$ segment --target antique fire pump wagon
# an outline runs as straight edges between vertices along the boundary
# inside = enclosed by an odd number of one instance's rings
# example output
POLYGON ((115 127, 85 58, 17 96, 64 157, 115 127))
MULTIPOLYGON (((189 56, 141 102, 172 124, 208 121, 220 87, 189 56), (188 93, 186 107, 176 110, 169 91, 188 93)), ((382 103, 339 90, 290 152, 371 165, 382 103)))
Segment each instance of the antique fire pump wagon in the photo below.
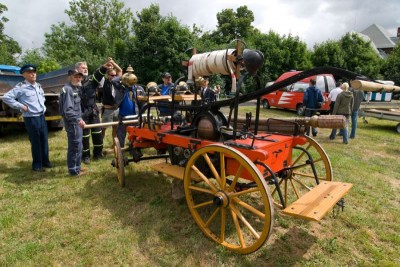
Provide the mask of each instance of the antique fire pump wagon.
POLYGON ((242 49, 245 45, 238 40, 235 48, 192 55, 189 61, 182 63, 187 69, 187 76, 178 78, 170 96, 151 95, 152 88, 148 86, 148 95, 142 98, 143 103, 139 116, 118 123, 128 124, 127 130, 130 143, 129 149, 131 158, 125 157, 117 138, 114 139, 114 158, 112 164, 116 168, 119 184, 125 186, 125 167, 132 162, 136 163, 145 160, 155 160, 151 167, 156 171, 175 178, 183 183, 184 195, 190 212, 198 226, 206 236, 230 250, 243 254, 251 253, 260 248, 269 237, 273 228, 274 210, 286 215, 308 220, 319 221, 338 204, 343 206, 342 198, 353 185, 349 183, 334 181, 331 163, 324 149, 312 138, 305 135, 305 127, 309 125, 324 128, 342 128, 345 121, 343 116, 323 116, 308 118, 300 117, 289 119, 260 118, 260 97, 309 76, 328 73, 354 80, 366 78, 345 70, 327 67, 305 71, 262 89, 256 74, 264 60, 263 54, 258 50, 242 49), (195 81, 204 76, 208 76, 216 73, 230 76, 232 80, 232 90, 235 94, 235 98, 208 103, 202 101, 196 90, 195 81), (248 113, 244 119, 238 116, 239 104, 254 99, 258 102, 255 114, 248 113), (258 89, 248 94, 240 94, 242 84, 252 78, 258 89), (181 85, 183 80, 189 87, 194 88, 193 93, 185 94, 181 85), (159 116, 157 110, 161 108, 169 108, 169 116, 159 116), (151 148, 158 152, 148 156, 144 156, 143 150, 151 148), (229 114, 225 115, 221 112, 220 107, 229 107, 229 114))

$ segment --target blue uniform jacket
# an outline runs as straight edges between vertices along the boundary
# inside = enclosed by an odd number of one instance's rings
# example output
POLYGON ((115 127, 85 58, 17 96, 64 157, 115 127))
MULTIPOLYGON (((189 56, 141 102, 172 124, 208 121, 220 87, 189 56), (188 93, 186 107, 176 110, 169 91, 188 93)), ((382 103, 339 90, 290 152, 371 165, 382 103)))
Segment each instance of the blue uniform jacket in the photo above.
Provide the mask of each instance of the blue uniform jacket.
POLYGON ((3 102, 12 108, 21 111, 24 117, 30 117, 39 116, 44 114, 46 110, 45 101, 44 91, 39 83, 32 84, 25 80, 25 81, 18 83, 13 89, 6 93, 3 97, 3 102), (22 108, 25 104, 28 108, 28 112, 23 112, 22 108))
POLYGON ((68 83, 64 85, 60 94, 60 113, 67 122, 72 123, 78 123, 81 119, 82 121, 81 114, 81 100, 79 94, 80 87, 76 87, 71 84, 72 83, 68 83))

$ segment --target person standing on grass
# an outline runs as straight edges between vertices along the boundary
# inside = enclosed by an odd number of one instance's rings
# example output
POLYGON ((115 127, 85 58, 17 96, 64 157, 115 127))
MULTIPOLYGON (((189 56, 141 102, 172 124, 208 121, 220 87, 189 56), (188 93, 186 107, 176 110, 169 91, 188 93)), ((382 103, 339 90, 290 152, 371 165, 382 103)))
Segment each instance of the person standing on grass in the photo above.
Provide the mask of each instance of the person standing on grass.
POLYGON ((337 97, 342 91, 341 87, 342 83, 341 82, 337 82, 336 84, 336 88, 335 88, 332 90, 330 92, 328 96, 329 101, 330 101, 329 105, 330 109, 329 114, 332 115, 335 103, 337 97))
MULTIPOLYGON (((349 117, 353 109, 353 96, 352 92, 348 91, 349 85, 348 83, 343 83, 341 87, 342 89, 342 93, 340 93, 337 97, 333 112, 333 115, 341 115, 345 116, 346 120, 345 127, 343 130, 343 142, 344 144, 348 144, 348 125, 349 117)), ((336 133, 337 129, 332 129, 329 139, 333 140, 336 136, 336 133)))
MULTIPOLYGON (((109 60, 103 65, 98 68, 93 75, 88 76, 88 68, 86 62, 80 62, 76 63, 75 68, 77 71, 83 74, 82 87, 80 91, 81 104, 82 114, 82 118, 86 124, 93 124, 100 123, 99 112, 100 114, 98 107, 96 103, 96 91, 99 83, 106 73, 109 68, 113 67, 109 60)), ((82 145, 83 143, 82 159, 85 164, 90 164, 90 136, 92 136, 93 146, 93 158, 98 159, 103 158, 103 141, 102 130, 99 126, 91 129, 83 129, 82 145)))
POLYGON ((25 126, 26 127, 31 145, 32 163, 32 171, 42 172, 45 171, 45 168, 52 168, 53 166, 49 159, 48 130, 44 115, 46 111, 44 92, 40 84, 36 82, 36 65, 27 64, 21 67, 20 72, 25 80, 19 83, 11 90, 3 96, 3 102, 12 108, 20 111, 23 117, 25 126))
POLYGON ((361 90, 357 90, 353 88, 350 88, 350 92, 352 92, 354 101, 353 108, 351 114, 351 122, 352 124, 351 129, 350 138, 353 139, 356 137, 356 133, 358 117, 358 113, 360 108, 361 102, 363 101, 364 97, 364 92, 361 90))
MULTIPOLYGON (((303 97, 303 104, 305 108, 305 116, 307 117, 311 117, 316 114, 316 113, 319 108, 317 107, 318 103, 323 103, 324 99, 321 92, 319 88, 316 87, 316 82, 315 78, 311 78, 313 79, 310 79, 309 86, 306 90, 303 97)), ((318 132, 317 129, 312 127, 312 134, 315 138, 318 132)), ((306 135, 310 136, 310 126, 306 125, 306 135)))
MULTIPOLYGON (((140 106, 139 107, 138 96, 144 95, 144 90, 141 86, 137 84, 137 76, 131 72, 127 72, 120 78, 119 76, 111 81, 115 89, 115 104, 119 109, 118 120, 121 122, 128 116, 138 115, 140 106)), ((117 135, 121 148, 125 147, 126 133, 126 127, 128 126, 121 123, 117 126, 117 135)))
POLYGON ((82 130, 85 125, 81 112, 81 100, 79 95, 79 91, 82 86, 81 80, 82 82, 83 75, 75 70, 68 70, 68 83, 64 85, 60 94, 60 113, 63 117, 65 129, 67 133, 68 144, 67 157, 67 165, 69 174, 73 176, 78 175, 83 175, 84 173, 81 168, 82 146, 82 130))
MULTIPOLYGON (((107 78, 104 77, 100 83, 100 85, 103 89, 102 106, 101 117, 102 115, 102 123, 106 123, 116 121, 118 113, 118 108, 115 102, 115 89, 111 82, 115 77, 122 77, 122 70, 120 66, 111 59, 111 63, 113 64, 113 68, 109 68, 107 71, 107 78)), ((112 141, 116 136, 116 126, 112 126, 112 141)), ((107 127, 103 127, 102 131, 103 141, 104 142, 107 127)))

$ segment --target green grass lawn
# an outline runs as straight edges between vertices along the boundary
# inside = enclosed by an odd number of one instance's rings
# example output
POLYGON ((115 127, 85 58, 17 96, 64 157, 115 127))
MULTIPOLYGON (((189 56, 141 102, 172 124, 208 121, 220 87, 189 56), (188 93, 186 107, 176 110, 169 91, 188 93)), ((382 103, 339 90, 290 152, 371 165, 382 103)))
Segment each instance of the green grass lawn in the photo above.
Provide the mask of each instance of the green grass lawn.
MULTIPOLYGON (((68 176, 66 164, 66 131, 50 132, 49 137, 51 159, 57 166, 43 174, 30 172, 31 161, 29 140, 24 130, 10 130, 0 140, 0 266, 400 266, 400 134, 395 132, 396 122, 385 121, 369 118, 365 125, 360 118, 357 139, 351 139, 348 145, 343 145, 340 137, 332 141, 328 139, 330 129, 320 129, 316 139, 323 147, 330 158, 334 173, 334 180, 353 183, 353 187, 346 197, 346 208, 338 216, 328 215, 319 223, 305 221, 281 215, 276 208, 274 232, 266 244, 257 252, 247 255, 238 255, 228 251, 205 237, 195 223, 189 212, 185 201, 174 201, 171 196, 171 184, 173 179, 159 174, 151 170, 150 166, 155 161, 144 161, 139 164, 131 163, 126 167, 126 188, 120 188, 116 179, 115 169, 110 165, 113 155, 108 155, 104 160, 93 162, 89 165, 89 174, 78 178, 68 176)), ((294 112, 271 109, 261 111, 263 117, 296 117, 294 112)), ((254 107, 241 108, 242 115, 245 111, 254 111, 254 107)), ((111 137, 105 142, 108 148, 111 144, 111 137)))

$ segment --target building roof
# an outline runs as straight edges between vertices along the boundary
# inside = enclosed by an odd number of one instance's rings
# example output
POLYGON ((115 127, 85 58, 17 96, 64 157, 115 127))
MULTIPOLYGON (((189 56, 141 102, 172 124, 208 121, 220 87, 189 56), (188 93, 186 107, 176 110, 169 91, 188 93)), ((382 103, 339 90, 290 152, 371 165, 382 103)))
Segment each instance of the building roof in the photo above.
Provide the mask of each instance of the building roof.
POLYGON ((379 55, 384 58, 386 55, 382 50, 378 49, 374 42, 371 39, 368 35, 364 34, 359 32, 351 31, 352 35, 354 33, 361 37, 365 42, 370 42, 370 44, 374 51, 379 55))
POLYGON ((364 30, 359 33, 361 33, 369 37, 376 47, 377 49, 394 48, 396 44, 395 43, 391 38, 389 33, 382 27, 378 25, 374 24, 373 24, 364 30))

